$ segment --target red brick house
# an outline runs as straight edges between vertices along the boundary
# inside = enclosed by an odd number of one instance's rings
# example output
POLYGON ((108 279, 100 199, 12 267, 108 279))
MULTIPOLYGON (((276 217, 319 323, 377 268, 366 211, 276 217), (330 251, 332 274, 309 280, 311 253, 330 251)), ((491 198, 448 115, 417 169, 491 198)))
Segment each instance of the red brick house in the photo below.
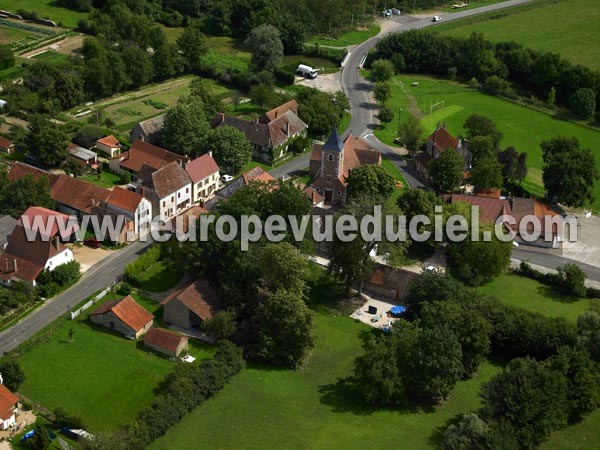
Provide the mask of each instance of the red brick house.
POLYGON ((381 153, 372 148, 364 139, 350 135, 343 141, 334 127, 326 143, 324 144, 314 144, 311 155, 309 171, 313 178, 309 187, 323 196, 325 204, 342 205, 346 204, 346 180, 353 169, 365 165, 381 165, 381 153))

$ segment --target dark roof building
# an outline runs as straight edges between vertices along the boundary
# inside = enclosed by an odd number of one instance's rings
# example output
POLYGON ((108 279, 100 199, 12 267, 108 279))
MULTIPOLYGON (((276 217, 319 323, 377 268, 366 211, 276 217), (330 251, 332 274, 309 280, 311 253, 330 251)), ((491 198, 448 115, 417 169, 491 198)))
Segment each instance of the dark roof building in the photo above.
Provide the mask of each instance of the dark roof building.
POLYGON ((17 224, 17 220, 12 217, 8 215, 0 216, 0 251, 4 249, 4 247, 7 243, 13 231, 17 224))
POLYGON ((156 145, 160 144, 166 114, 162 114, 138 123, 129 133, 129 141, 132 142, 139 140, 151 144, 156 145))

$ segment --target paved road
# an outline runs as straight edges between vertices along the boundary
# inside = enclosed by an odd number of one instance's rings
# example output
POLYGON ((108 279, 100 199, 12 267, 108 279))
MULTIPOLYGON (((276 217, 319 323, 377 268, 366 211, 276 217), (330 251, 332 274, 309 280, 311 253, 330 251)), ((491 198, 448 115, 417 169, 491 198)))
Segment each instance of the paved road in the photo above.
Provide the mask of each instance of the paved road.
POLYGON ((588 279, 596 281, 600 281, 600 267, 583 263, 570 259, 555 255, 525 251, 514 249, 512 253, 512 257, 521 261, 525 261, 537 265, 545 267, 549 269, 555 269, 558 267, 567 263, 577 264, 587 275, 588 279))
POLYGON ((106 258, 88 270, 76 284, 56 297, 50 299, 38 309, 14 326, 0 333, 0 355, 10 351, 61 316, 66 314, 69 310, 91 295, 95 292, 104 288, 121 276, 126 265, 132 261, 150 245, 152 241, 146 242, 135 242, 123 249, 115 251, 106 258))

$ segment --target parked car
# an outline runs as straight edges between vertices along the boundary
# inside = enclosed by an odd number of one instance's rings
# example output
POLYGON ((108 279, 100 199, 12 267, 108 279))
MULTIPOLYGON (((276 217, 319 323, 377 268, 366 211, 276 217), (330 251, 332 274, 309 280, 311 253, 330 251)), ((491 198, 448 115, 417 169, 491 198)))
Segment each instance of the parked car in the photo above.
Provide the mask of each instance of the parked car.
POLYGON ((229 175, 223 175, 221 176, 221 180, 223 183, 227 183, 233 180, 234 178, 233 176, 229 175))
POLYGON ((439 16, 435 16, 432 18, 432 22, 441 22, 442 20, 443 19, 439 16))
POLYGON ((389 10, 386 10, 382 11, 382 16, 388 18, 392 16, 392 14, 391 10, 387 9, 389 10))
POLYGON ((398 9, 394 8, 392 8, 391 11, 393 15, 401 15, 402 13, 402 11, 398 9))
POLYGON ((87 246, 92 248, 96 249, 101 247, 101 242, 99 241, 95 238, 91 238, 89 239, 85 239, 83 243, 87 246))

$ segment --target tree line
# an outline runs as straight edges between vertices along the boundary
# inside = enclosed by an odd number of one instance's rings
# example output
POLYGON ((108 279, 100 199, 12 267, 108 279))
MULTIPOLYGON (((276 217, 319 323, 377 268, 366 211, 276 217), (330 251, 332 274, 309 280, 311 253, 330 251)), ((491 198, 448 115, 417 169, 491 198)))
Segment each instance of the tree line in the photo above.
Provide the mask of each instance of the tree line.
POLYGON ((556 103, 569 109, 574 115, 583 119, 594 119, 594 113, 600 106, 600 72, 570 62, 555 53, 536 51, 515 42, 505 42, 493 43, 485 39, 483 33, 473 32, 469 38, 453 37, 416 30, 391 34, 378 41, 373 60, 381 58, 391 61, 396 72, 407 72, 429 74, 453 78, 458 75, 478 85, 482 83, 490 91, 515 97, 515 95, 507 81, 511 82, 535 96, 551 104, 556 103))

